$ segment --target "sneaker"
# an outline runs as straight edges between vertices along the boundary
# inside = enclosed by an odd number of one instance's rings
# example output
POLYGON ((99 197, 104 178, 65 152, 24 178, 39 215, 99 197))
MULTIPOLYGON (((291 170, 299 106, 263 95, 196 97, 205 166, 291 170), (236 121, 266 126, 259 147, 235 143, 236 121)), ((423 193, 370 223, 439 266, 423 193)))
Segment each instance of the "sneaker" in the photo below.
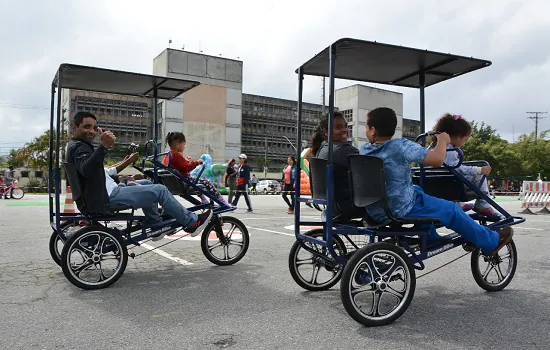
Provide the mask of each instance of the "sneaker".
POLYGON ((160 240, 165 237, 163 236, 175 234, 178 230, 178 228, 171 230, 164 232, 163 231, 160 235, 152 237, 152 241, 156 241, 155 242, 160 240))
POLYGON ((247 213, 253 213, 253 209, 249 209, 248 208, 247 213))
POLYGON ((513 235, 513 228, 509 226, 506 227, 502 228, 499 233, 500 236, 497 248, 491 252, 486 254, 484 254, 488 256, 497 254, 499 250, 503 248, 505 246, 511 241, 512 241, 513 235))
POLYGON ((210 199, 208 197, 202 196, 201 199, 201 204, 208 204, 210 203, 210 199))
POLYGON ((474 209, 474 204, 472 203, 464 202, 460 202, 458 203, 457 203, 461 208, 464 212, 466 212, 474 209))
POLYGON ((212 217, 213 212, 209 209, 198 216, 197 222, 192 226, 184 229, 185 232, 190 233, 192 237, 194 237, 201 233, 204 228, 210 221, 212 217))

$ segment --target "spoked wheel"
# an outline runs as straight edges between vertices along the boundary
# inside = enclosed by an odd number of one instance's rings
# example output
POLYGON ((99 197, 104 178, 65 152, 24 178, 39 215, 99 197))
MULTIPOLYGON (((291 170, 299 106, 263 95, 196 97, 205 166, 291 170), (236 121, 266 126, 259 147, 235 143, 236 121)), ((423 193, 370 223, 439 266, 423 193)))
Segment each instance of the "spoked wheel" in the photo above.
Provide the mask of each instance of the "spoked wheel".
POLYGON ((407 309, 414 295, 416 284, 415 271, 408 257, 401 248, 387 243, 372 243, 358 250, 352 257, 344 269, 341 284, 341 296, 344 307, 350 316, 358 322, 366 326, 380 326, 390 324, 400 317, 407 309))
POLYGON ((23 188, 13 188, 11 191, 10 195, 12 199, 19 199, 23 198, 23 197, 25 193, 23 188))
POLYGON ((80 288, 88 290, 106 288, 118 280, 122 275, 126 267, 128 258, 127 248, 119 237, 100 225, 95 227, 86 227, 71 235, 64 244, 61 256, 61 265, 65 276, 71 283, 80 288))
MULTIPOLYGON (((296 241, 291 248, 289 255, 289 271, 295 282, 301 287, 310 291, 322 291, 327 290, 334 286, 341 278, 343 267, 334 260, 326 248, 317 245, 309 242, 303 243, 318 254, 315 254, 306 250, 296 241)), ((347 253, 345 245, 341 238, 336 235, 332 235, 334 251, 340 256, 344 256, 347 253)), ((323 229, 314 229, 303 234, 312 237, 323 238, 323 229)))
MULTIPOLYGON (((61 262, 61 253, 64 243, 60 236, 58 235, 56 231, 53 231, 50 237, 49 244, 49 250, 52 258, 57 265, 61 265, 60 260, 61 262)), ((65 222, 60 225, 61 230, 63 231, 69 227, 73 226, 75 222, 65 222)))
POLYGON ((221 225, 221 232, 216 232, 216 217, 211 221, 201 234, 201 248, 206 258, 211 262, 217 265, 222 266, 230 265, 234 264, 243 258, 248 249, 249 243, 249 234, 245 225, 237 218, 228 216, 220 217, 218 219, 221 225))
POLYGON ((517 264, 517 252, 515 244, 512 240, 496 254, 492 256, 486 256, 481 253, 480 249, 477 249, 472 252, 471 259, 471 267, 473 276, 477 284, 482 288, 488 291, 499 291, 505 288, 512 280, 516 270, 517 264))

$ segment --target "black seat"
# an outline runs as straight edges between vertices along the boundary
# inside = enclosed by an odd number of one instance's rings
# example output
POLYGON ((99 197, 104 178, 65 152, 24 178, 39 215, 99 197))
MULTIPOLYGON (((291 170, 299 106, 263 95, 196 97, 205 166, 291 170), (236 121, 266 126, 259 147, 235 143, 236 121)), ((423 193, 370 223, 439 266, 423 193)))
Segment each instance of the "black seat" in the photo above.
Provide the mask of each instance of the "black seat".
POLYGON ((327 160, 320 158, 310 158, 309 162, 310 172, 310 185, 312 197, 313 199, 317 199, 326 200, 326 191, 327 187, 326 182, 326 172, 327 160))
MULTIPOLYGON (((378 157, 356 154, 348 155, 349 168, 351 176, 350 179, 354 204, 359 207, 366 207, 375 204, 380 204, 384 207, 387 217, 391 220, 392 226, 399 226, 411 224, 415 225, 422 224, 435 224, 440 222, 438 218, 418 217, 407 217, 395 218, 389 210, 386 189, 386 180, 383 160, 378 157)), ((369 227, 380 227, 385 226, 369 222, 369 227)))
MULTIPOLYGON (((425 176, 423 186, 424 192, 429 195, 446 200, 458 202, 467 202, 477 198, 477 194, 470 188, 463 183, 455 176, 451 172, 444 168, 427 168, 425 171, 425 176)), ((413 168, 413 183, 420 186, 420 173, 419 168, 413 168)))
MULTIPOLYGON (((87 215, 92 215, 86 211, 85 199, 82 194, 82 188, 75 164, 69 163, 64 162, 63 164, 67 177, 68 184, 71 188, 72 196, 73 201, 76 203, 78 209, 82 214, 87 215)), ((110 209, 112 214, 116 214, 118 212, 123 210, 132 209, 130 206, 125 206, 123 207, 111 207, 110 209)))

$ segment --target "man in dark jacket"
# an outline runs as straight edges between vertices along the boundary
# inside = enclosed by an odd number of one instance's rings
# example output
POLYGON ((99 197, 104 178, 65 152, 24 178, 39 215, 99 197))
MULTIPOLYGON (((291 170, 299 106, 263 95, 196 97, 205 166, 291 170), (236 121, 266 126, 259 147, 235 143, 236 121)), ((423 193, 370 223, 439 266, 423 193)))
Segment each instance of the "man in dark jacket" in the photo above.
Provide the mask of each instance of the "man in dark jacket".
MULTIPOLYGON (((125 187, 118 186, 111 177, 105 176, 104 159, 110 147, 115 143, 116 138, 112 132, 97 128, 97 121, 95 116, 88 112, 79 112, 75 114, 73 128, 73 137, 67 147, 66 162, 75 164, 77 170, 83 198, 77 203, 78 209, 88 214, 109 214, 111 207, 120 207, 127 206, 136 209, 141 208, 146 218, 146 225, 153 225, 161 222, 158 212, 159 203, 167 214, 173 217, 185 227, 185 231, 194 236, 199 234, 212 217, 212 211, 208 210, 198 216, 190 212, 177 201, 165 186, 157 184, 125 187), (98 147, 94 149, 92 142, 99 132, 100 142, 98 147)), ((158 236, 155 240, 162 238, 166 232, 158 236)))

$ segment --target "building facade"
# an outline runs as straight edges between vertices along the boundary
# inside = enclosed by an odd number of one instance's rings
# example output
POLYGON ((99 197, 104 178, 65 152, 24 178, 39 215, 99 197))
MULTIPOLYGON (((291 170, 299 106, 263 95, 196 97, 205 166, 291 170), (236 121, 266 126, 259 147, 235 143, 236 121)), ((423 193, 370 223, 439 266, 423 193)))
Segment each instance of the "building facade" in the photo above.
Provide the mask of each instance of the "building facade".
POLYGON ((404 118, 403 121, 403 130, 402 128, 403 136, 401 137, 414 141, 416 138, 420 133, 421 128, 421 124, 419 120, 415 120, 409 119, 404 118))
MULTIPOLYGON (((249 94, 242 94, 242 101, 243 105, 242 112, 242 150, 250 159, 249 163, 258 170, 262 170, 266 164, 270 171, 279 171, 286 163, 288 156, 296 154, 295 147, 303 148, 303 145, 296 145, 297 125, 297 101, 249 94)), ((322 105, 303 103, 302 122, 302 140, 308 141, 307 145, 322 114, 322 105)))
POLYGON ((242 61, 173 49, 166 49, 153 59, 153 75, 189 80, 198 81, 202 84, 174 100, 161 101, 159 105, 158 133, 157 140, 161 143, 167 133, 171 131, 183 131, 186 136, 186 153, 191 154, 197 157, 204 153, 211 154, 214 163, 224 163, 227 159, 237 157, 241 150, 242 80, 243 65, 242 61))
POLYGON ((359 147, 367 142, 366 133, 366 117, 368 112, 373 109, 379 107, 387 107, 391 108, 396 112, 398 121, 396 131, 394 138, 398 138, 402 137, 403 116, 403 95, 399 93, 358 84, 335 90, 335 104, 344 115, 348 123, 350 131, 350 138, 354 146, 359 147))
POLYGON ((152 109, 153 103, 152 99, 112 94, 91 92, 87 91, 63 89, 62 94, 62 109, 63 113, 62 118, 63 131, 70 137, 72 136, 72 123, 75 113, 82 111, 87 111, 93 113, 97 118, 97 122, 98 126, 105 130, 109 130, 113 132, 117 138, 116 144, 122 146, 126 146, 132 143, 143 144, 152 138, 152 109))

